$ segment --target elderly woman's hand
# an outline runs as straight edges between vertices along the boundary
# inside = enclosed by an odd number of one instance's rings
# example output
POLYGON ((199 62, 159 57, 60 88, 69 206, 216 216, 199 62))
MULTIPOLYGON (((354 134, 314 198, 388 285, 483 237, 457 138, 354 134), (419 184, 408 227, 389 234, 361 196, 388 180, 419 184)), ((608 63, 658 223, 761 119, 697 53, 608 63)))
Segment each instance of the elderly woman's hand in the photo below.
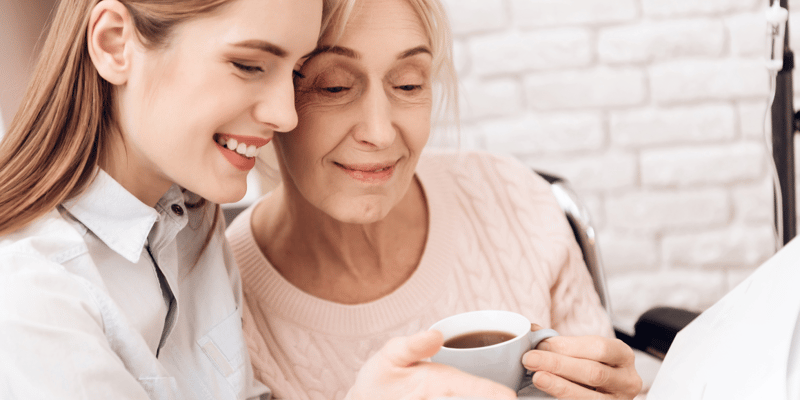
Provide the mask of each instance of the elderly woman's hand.
POLYGON ((572 399, 633 399, 641 391, 642 381, 635 369, 633 350, 620 340, 597 336, 583 336, 579 337, 559 336, 541 342, 536 349, 528 352, 523 356, 523 364, 527 369, 534 371, 533 384, 539 389, 557 398, 572 399))
POLYGON ((359 372, 355 384, 348 393, 345 400, 353 400, 380 399, 384 400, 403 399, 420 400, 462 396, 485 398, 495 400, 517 398, 515 392, 504 386, 489 380, 470 375, 445 365, 421 361, 434 355, 443 344, 442 334, 436 331, 425 331, 409 337, 393 338, 381 350, 368 360, 359 372))

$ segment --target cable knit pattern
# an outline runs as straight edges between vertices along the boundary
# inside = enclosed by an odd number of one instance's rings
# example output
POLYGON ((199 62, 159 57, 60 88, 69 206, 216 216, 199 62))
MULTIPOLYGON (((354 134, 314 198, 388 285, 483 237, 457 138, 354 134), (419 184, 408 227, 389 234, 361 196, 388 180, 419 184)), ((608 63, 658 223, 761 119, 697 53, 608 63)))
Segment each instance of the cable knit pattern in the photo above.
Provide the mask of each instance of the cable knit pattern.
POLYGON ((244 328, 256 377, 270 387, 277 399, 317 400, 342 399, 352 384, 361 365, 390 338, 424 330, 440 319, 461 312, 486 309, 501 309, 519 312, 534 322, 568 335, 613 335, 609 318, 601 306, 572 233, 546 182, 516 160, 480 152, 435 152, 423 154, 416 170, 428 202, 430 216, 428 238, 420 264, 407 282, 390 294, 373 302, 356 305, 341 305, 310 296, 287 282, 270 264, 257 248, 250 226, 251 208, 242 213, 228 230, 228 236, 241 271, 245 297, 244 328))

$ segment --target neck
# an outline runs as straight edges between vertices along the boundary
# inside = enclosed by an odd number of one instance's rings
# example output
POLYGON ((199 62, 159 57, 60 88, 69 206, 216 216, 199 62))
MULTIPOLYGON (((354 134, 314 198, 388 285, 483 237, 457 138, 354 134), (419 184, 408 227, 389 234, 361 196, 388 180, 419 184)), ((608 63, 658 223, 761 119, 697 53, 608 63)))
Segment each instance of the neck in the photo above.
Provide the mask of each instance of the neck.
POLYGON ((420 185, 415 179, 403 199, 381 220, 366 224, 344 223, 333 218, 301 199, 293 199, 282 184, 254 211, 253 222, 257 242, 262 251, 278 271, 290 282, 299 288, 315 296, 337 302, 351 304, 374 300, 391 292, 407 280, 416 268, 423 253, 428 227, 427 205, 420 185))
POLYGON ((147 167, 141 162, 142 158, 136 156, 132 150, 126 148, 121 140, 117 140, 110 148, 108 157, 105 157, 105 162, 101 162, 99 166, 124 188, 133 195, 145 204, 153 208, 160 199, 169 189, 172 183, 148 173, 145 172, 153 169, 147 167))

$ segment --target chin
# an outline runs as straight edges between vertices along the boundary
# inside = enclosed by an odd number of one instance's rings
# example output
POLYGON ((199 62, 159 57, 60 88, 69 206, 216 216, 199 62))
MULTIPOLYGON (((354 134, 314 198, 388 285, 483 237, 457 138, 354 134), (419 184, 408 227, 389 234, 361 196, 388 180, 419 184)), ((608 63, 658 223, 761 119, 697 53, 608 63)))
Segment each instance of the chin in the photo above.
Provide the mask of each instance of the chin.
POLYGON ((233 203, 239 201, 245 196, 247 187, 246 183, 234 186, 230 185, 225 185, 213 190, 209 190, 210 188, 205 187, 197 191, 190 189, 189 190, 214 203, 220 204, 233 203))
POLYGON ((386 217, 391 210, 391 207, 387 207, 382 204, 368 203, 357 204, 350 204, 342 208, 340 212, 328 214, 335 218, 335 219, 345 223, 356 224, 369 224, 381 221, 386 217))

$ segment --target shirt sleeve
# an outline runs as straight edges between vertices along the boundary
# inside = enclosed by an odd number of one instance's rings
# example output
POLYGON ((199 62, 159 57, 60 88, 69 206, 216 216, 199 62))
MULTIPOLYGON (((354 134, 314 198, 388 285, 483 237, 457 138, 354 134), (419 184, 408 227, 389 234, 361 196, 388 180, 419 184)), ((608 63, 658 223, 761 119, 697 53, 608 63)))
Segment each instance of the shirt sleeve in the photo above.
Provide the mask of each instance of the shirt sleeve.
POLYGON ((0 259, 0 361, 0 397, 14 399, 149 399, 138 379, 129 373, 105 336, 100 312, 81 279, 69 274, 58 265, 27 255, 7 255, 0 259))

